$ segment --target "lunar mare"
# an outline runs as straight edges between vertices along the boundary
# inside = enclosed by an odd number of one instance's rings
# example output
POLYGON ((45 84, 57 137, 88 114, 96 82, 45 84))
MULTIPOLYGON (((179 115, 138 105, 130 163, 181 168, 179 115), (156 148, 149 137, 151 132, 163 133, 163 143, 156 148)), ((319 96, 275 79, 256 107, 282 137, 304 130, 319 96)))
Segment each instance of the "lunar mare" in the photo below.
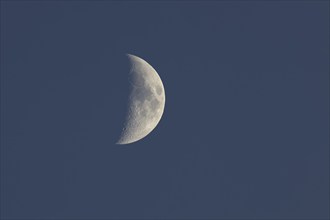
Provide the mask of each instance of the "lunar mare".
POLYGON ((157 125, 162 117, 165 105, 165 93, 163 84, 160 77, 152 66, 142 59, 129 53, 128 56, 131 66, 130 72, 129 73, 130 91, 128 106, 128 110, 123 130, 117 143, 118 144, 127 144, 135 142, 147 136, 157 125))

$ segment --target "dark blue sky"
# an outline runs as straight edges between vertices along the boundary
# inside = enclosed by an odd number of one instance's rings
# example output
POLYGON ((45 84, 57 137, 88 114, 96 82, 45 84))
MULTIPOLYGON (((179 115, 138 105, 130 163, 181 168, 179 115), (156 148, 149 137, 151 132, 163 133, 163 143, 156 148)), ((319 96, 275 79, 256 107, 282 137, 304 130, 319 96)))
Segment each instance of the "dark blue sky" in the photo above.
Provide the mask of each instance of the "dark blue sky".
POLYGON ((138 218, 274 218, 329 218, 329 1, 323 1, 233 1, 135 2, 80 1, 62 2, 48 1, 41 2, 1 1, 1 218, 113 218, 117 217, 138 218), (127 80, 128 69, 125 53, 134 54, 146 60, 156 69, 163 81, 166 94, 166 103, 163 118, 153 132, 141 141, 125 146, 114 145, 125 111, 124 107, 127 99, 127 80))

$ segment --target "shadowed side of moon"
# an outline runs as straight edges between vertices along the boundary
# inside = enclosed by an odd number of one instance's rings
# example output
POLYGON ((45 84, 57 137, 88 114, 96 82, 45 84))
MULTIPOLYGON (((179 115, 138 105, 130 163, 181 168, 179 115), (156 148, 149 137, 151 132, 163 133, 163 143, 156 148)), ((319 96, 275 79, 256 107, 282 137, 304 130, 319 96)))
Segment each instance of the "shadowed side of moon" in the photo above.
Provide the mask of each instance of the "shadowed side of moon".
POLYGON ((108 83, 108 91, 110 95, 109 100, 105 101, 105 112, 107 109, 108 113, 107 123, 109 123, 108 130, 110 136, 109 142, 115 143, 118 139, 122 132, 122 127, 125 122, 127 113, 127 101, 130 94, 130 84, 128 74, 130 70, 130 64, 125 53, 121 56, 117 55, 113 56, 110 63, 107 69, 107 74, 109 77, 103 84, 108 83))

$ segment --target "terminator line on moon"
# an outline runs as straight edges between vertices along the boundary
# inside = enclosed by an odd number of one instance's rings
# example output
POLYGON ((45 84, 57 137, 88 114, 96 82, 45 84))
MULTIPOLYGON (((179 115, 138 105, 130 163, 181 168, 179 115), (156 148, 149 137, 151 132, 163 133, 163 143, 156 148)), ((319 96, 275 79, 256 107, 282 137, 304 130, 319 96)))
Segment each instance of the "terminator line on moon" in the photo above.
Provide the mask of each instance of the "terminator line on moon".
POLYGON ((162 116, 165 105, 165 93, 163 84, 160 77, 152 66, 142 59, 136 56, 127 53, 131 66, 129 77, 131 89, 129 97, 128 110, 123 129, 117 144, 127 144, 135 142, 147 136, 158 124, 162 116))

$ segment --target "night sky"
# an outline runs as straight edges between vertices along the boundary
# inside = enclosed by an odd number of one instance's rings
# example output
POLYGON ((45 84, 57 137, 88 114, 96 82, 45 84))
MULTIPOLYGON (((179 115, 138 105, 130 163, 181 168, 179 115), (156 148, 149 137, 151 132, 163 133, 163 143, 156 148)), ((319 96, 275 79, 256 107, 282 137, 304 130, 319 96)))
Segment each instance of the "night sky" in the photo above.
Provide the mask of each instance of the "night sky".
POLYGON ((313 219, 329 217, 329 1, 183 1, 179 2, 123 1, 43 1, 1 1, 1 218, 41 219, 98 218, 193 218, 282 219, 297 218, 313 219), (127 145, 115 145, 126 111, 128 62, 126 52, 141 57, 156 69, 164 84, 166 96, 164 115, 152 133, 140 141, 127 145))

